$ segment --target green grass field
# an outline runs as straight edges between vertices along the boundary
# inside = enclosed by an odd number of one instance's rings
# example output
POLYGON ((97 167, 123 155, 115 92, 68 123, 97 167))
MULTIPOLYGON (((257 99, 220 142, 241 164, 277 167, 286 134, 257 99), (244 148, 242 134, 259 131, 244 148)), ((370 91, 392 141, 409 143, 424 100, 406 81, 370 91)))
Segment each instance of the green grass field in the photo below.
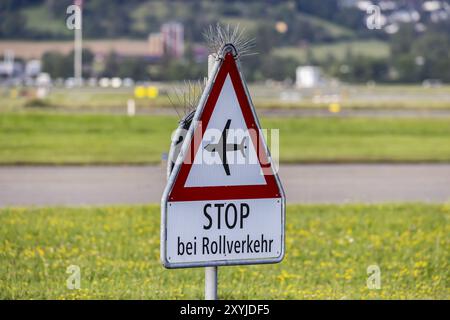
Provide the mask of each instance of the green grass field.
MULTIPOLYGON (((331 22, 325 19, 323 19, 304 13, 300 13, 302 14, 298 14, 298 19, 306 22, 310 24, 314 28, 318 28, 322 29, 330 36, 335 39, 348 38, 346 39, 355 37, 355 33, 353 30, 331 22)), ((256 30, 258 26, 258 23, 271 24, 275 25, 275 21, 269 21, 266 19, 253 19, 233 17, 225 17, 220 18, 220 22, 224 25, 229 25, 233 26, 239 25, 239 27, 245 29, 249 34, 253 34, 256 30)))
MULTIPOLYGON (((450 299, 449 264, 450 205, 403 204, 387 205, 349 205, 339 206, 323 205, 289 206, 287 210, 286 255, 283 263, 274 265, 223 267, 219 269, 219 296, 224 299, 450 299), (378 265, 381 271, 381 290, 369 290, 366 285, 368 265, 378 265)), ((203 269, 165 270, 159 262, 159 234, 160 212, 158 206, 136 206, 131 207, 69 208, 8 208, 0 210, 0 299, 203 299, 203 269), (68 290, 66 268, 75 264, 81 268, 81 290, 68 290)))
MULTIPOLYGON (((358 55, 376 58, 387 58, 389 55, 389 47, 386 42, 377 40, 352 40, 348 41, 342 41, 329 44, 319 44, 311 46, 310 49, 314 58, 321 62, 326 61, 331 54, 336 59, 343 60, 349 49, 353 55, 358 56, 358 55)), ((275 50, 275 54, 285 57, 291 57, 298 60, 299 63, 305 63, 307 56, 307 48, 287 47, 282 47, 275 50)))
MULTIPOLYGON (((160 163, 162 152, 167 152, 170 142, 170 136, 177 124, 177 118, 166 116, 139 116, 131 118, 126 116, 81 114, 11 113, 0 113, 0 164, 133 164, 160 163)), ((262 121, 263 128, 279 129, 280 143, 280 160, 285 163, 312 162, 450 162, 450 118, 437 119, 337 118, 267 118, 262 121)), ((270 146, 273 154, 275 151, 274 146, 270 146)))
MULTIPOLYGON (((381 84, 369 85, 342 84, 338 88, 328 87, 309 89, 300 89, 260 84, 250 84, 249 89, 254 103, 257 110, 277 109, 328 109, 330 103, 322 102, 318 103, 314 98, 333 94, 339 97, 341 109, 369 109, 374 110, 387 109, 438 110, 450 110, 450 85, 445 85, 430 88, 419 85, 385 85, 381 84), (280 98, 283 92, 297 93, 302 98, 297 101, 287 101, 280 98)), ((125 113, 128 99, 134 98, 133 88, 92 88, 88 87, 72 89, 54 87, 46 99, 36 99, 35 89, 29 89, 0 88, 0 112, 27 112, 31 110, 36 110, 58 112, 125 113)), ((152 113, 163 110, 173 111, 173 103, 180 103, 174 93, 174 88, 183 88, 181 84, 174 83, 158 84, 160 91, 158 98, 148 99, 135 99, 137 110, 141 112, 152 113)))

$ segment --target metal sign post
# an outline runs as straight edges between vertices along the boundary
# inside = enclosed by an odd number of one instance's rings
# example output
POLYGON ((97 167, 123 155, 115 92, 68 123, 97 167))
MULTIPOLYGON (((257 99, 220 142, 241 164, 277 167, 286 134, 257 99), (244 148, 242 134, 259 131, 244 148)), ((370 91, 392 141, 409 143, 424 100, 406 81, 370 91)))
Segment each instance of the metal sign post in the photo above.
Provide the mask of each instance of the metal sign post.
POLYGON ((218 298, 218 267, 214 266, 215 267, 206 267, 205 270, 205 300, 217 300, 218 298))
POLYGON ((79 7, 79 13, 78 17, 79 21, 77 21, 77 27, 75 28, 74 45, 74 76, 75 82, 77 86, 81 86, 82 84, 82 27, 82 20, 83 0, 78 0, 74 3, 79 7))
MULTIPOLYGON (((218 300, 218 269, 217 265, 212 267, 205 267, 205 300, 218 300)), ((211 78, 215 62, 215 59, 213 55, 208 55, 208 79, 211 78)))

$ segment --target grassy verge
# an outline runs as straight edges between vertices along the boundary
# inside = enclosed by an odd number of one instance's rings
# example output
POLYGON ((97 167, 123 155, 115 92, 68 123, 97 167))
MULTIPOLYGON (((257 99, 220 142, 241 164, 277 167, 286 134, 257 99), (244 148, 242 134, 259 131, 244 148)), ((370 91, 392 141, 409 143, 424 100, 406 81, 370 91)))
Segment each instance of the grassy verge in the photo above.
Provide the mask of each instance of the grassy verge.
MULTIPOLYGON (((389 47, 386 42, 375 40, 365 40, 363 41, 359 40, 344 41, 327 44, 319 44, 311 46, 309 49, 315 58, 322 62, 329 59, 330 55, 339 60, 343 60, 350 49, 353 55, 358 55, 376 58, 385 58, 389 56, 389 47)), ((308 48, 288 47, 283 47, 275 49, 275 54, 284 57, 291 57, 298 60, 299 63, 306 63, 308 52, 308 48)))
MULTIPOLYGON (((287 253, 283 263, 275 265, 225 267, 219 270, 219 296, 224 299, 375 299, 450 299, 448 259, 450 205, 405 204, 401 205, 289 206, 287 212, 287 253), (381 290, 369 290, 366 285, 368 265, 378 265, 381 271, 381 290)), ((8 209, 0 209, 0 299, 93 299, 97 298, 118 299, 172 299, 187 298, 202 299, 204 269, 165 270, 159 262, 159 207, 155 206, 135 207, 8 209), (69 290, 66 286, 68 265, 78 265, 81 270, 81 290, 69 290)))
MULTIPOLYGON (((340 104, 343 109, 369 109, 377 110, 381 109, 446 110, 450 109, 449 95, 450 91, 450 86, 446 85, 429 89, 419 85, 385 85, 379 84, 375 86, 355 85, 343 85, 340 89, 332 88, 317 88, 313 90, 304 89, 297 91, 293 88, 283 88, 258 84, 251 84, 249 89, 256 107, 260 109, 289 109, 320 108, 327 109, 330 104, 326 102, 320 103, 313 100, 314 96, 330 95, 332 93, 340 94, 340 104), (281 94, 285 91, 298 94, 303 98, 297 101, 286 101, 281 99, 281 94)), ((36 94, 35 89, 0 89, 0 112, 11 111, 27 111, 35 109, 49 110, 65 112, 116 112, 125 113, 127 100, 134 97, 133 88, 110 89, 92 88, 72 89, 52 88, 50 95, 46 98, 41 100, 35 98, 36 94)), ((174 83, 168 83, 160 86, 160 95, 153 99, 135 99, 137 109, 142 112, 154 113, 156 109, 167 109, 172 110, 173 106, 166 93, 170 93, 172 102, 177 103, 177 99, 173 94, 173 87, 178 86, 174 83)))
MULTIPOLYGON (((117 115, 78 115, 30 113, 26 114, 12 113, 0 113, 0 164, 132 164, 159 163, 162 153, 168 151, 171 133, 177 122, 177 118, 166 116, 140 116, 131 118, 117 115)), ((262 121, 263 127, 271 129, 279 129, 280 141, 280 161, 289 163, 309 162, 450 162, 450 119, 407 119, 323 118, 269 118, 262 121)))

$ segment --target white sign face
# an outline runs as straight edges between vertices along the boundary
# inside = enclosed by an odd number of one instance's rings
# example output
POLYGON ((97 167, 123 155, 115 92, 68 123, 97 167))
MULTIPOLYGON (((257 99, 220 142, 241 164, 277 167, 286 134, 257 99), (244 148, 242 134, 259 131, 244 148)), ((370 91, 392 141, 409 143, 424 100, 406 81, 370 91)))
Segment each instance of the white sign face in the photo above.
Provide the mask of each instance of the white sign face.
POLYGON ((227 53, 223 59, 217 62, 214 75, 209 82, 195 115, 194 119, 164 193, 162 201, 161 244, 161 260, 167 268, 266 263, 280 262, 284 255, 285 196, 278 177, 272 166, 263 136, 260 132, 260 126, 234 58, 231 53, 227 53))
POLYGON ((201 145, 198 149, 191 169, 186 182, 186 187, 204 186, 245 185, 260 185, 266 183, 259 164, 255 148, 251 142, 250 132, 247 130, 242 111, 238 101, 229 74, 226 78, 223 86, 202 139, 201 145), (221 143, 223 129, 226 127, 229 122, 228 131, 224 142, 228 146, 236 144, 239 150, 226 151, 227 165, 227 172, 225 169, 218 153, 216 152, 208 152, 208 145, 213 145, 221 143))

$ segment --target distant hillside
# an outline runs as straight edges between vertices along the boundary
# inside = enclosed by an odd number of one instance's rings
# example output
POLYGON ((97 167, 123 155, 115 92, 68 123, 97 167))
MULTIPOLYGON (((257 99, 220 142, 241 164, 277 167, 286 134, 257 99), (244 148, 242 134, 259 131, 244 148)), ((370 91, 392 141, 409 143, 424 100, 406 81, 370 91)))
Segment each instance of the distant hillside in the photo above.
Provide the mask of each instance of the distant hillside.
MULTIPOLYGON (((298 41, 320 42, 346 39, 354 37, 357 32, 352 25, 347 23, 349 19, 338 18, 346 16, 345 12, 353 11, 353 9, 341 8, 338 4, 338 0, 325 0, 326 6, 310 5, 308 1, 199 1, 162 1, 130 0, 126 1, 96 0, 84 1, 84 15, 83 24, 85 38, 146 38, 149 33, 158 30, 161 24, 170 20, 177 20, 186 24, 186 40, 196 42, 202 40, 202 32, 206 26, 220 22, 239 24, 255 34, 262 28, 271 26, 280 21, 285 22, 288 27, 285 33, 280 36, 278 41, 285 45, 295 45, 298 41), (332 7, 335 19, 330 19, 325 15, 332 7)), ((0 36, 4 39, 69 39, 73 34, 65 27, 66 8, 74 2, 71 0, 1 0, 0 8, 0 36)))

